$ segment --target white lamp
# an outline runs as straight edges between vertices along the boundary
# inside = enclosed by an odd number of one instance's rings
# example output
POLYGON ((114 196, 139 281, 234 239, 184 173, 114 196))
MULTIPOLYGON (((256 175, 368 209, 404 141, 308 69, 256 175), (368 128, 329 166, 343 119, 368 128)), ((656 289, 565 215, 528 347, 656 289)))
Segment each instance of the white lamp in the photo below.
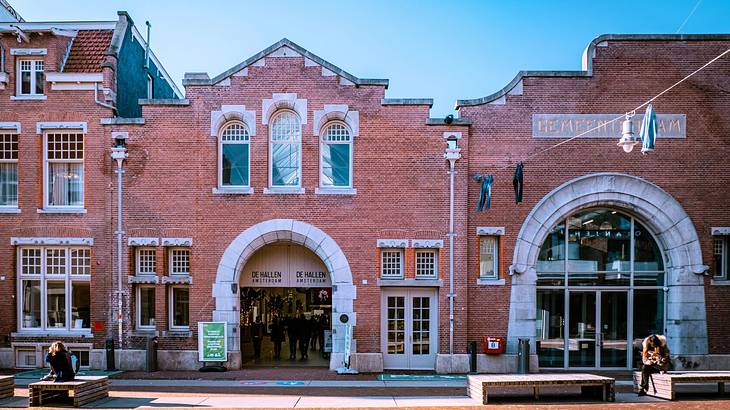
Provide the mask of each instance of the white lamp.
POLYGON ((632 120, 633 114, 626 114, 626 118, 623 122, 622 127, 622 136, 619 141, 617 145, 622 147, 625 152, 628 153, 632 152, 634 146, 639 143, 639 141, 634 132, 634 128, 632 120))

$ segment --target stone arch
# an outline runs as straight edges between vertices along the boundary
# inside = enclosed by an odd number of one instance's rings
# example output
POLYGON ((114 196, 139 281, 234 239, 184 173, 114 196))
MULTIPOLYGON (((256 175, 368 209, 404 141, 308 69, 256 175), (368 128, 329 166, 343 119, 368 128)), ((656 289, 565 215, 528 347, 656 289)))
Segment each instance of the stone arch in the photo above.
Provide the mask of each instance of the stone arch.
POLYGON ((353 310, 353 302, 356 296, 356 290, 352 280, 352 275, 348 261, 338 244, 327 233, 312 225, 291 219, 275 219, 262 222, 252 226, 237 236, 227 247, 220 260, 212 292, 215 302, 212 320, 228 322, 229 350, 238 350, 239 342, 238 328, 240 304, 238 290, 241 270, 252 254, 265 245, 278 242, 289 242, 301 245, 313 251, 322 260, 331 276, 333 294, 332 302, 333 353, 331 357, 331 367, 339 367, 342 363, 344 348, 344 324, 339 321, 340 315, 348 315, 348 324, 356 326, 356 316, 353 310))
POLYGON ((699 239, 692 221, 678 201, 658 186, 639 177, 615 173, 598 173, 575 178, 554 189, 537 203, 525 220, 517 236, 510 273, 512 280, 508 342, 508 351, 515 352, 518 338, 535 338, 536 302, 536 262, 542 244, 552 227, 571 213, 587 208, 599 206, 616 208, 626 212, 637 218, 651 230, 663 255, 667 275, 668 299, 666 312, 667 334, 673 354, 707 354, 707 335, 704 300, 704 281, 702 275, 708 268, 703 262, 699 239))

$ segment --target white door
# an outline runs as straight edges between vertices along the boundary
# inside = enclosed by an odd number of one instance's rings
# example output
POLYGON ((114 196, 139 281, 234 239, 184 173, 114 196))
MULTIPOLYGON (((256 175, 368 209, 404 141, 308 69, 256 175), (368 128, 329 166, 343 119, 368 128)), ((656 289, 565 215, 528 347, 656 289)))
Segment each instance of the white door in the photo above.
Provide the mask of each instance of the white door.
POLYGON ((431 370, 435 369, 436 356, 438 343, 437 296, 436 290, 426 289, 388 289, 382 291, 381 316, 381 342, 385 368, 392 369, 418 369, 431 370))

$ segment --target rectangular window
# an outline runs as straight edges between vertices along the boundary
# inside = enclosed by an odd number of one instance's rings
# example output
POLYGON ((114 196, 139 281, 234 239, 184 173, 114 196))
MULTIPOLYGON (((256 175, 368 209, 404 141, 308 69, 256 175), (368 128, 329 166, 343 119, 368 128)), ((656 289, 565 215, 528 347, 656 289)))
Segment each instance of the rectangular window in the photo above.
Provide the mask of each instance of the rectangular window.
POLYGON ((84 203, 84 135, 80 133, 47 133, 45 137, 45 155, 47 167, 45 205, 49 207, 83 207, 84 203))
POLYGON ((39 330, 65 332, 73 330, 90 330, 91 307, 90 302, 91 250, 87 248, 45 247, 20 247, 18 251, 18 277, 19 330, 39 330))
POLYGON ((18 134, 0 134, 0 207, 18 207, 18 134))
POLYGON ((23 59, 18 61, 18 95, 24 95, 28 96, 39 95, 44 95, 44 64, 43 60, 35 60, 23 59))
POLYGON ((189 291, 188 287, 180 287, 176 286, 170 288, 171 295, 170 296, 170 328, 173 330, 188 330, 189 326, 189 291))
POLYGON ((136 252, 136 275, 156 275, 156 250, 153 248, 139 248, 136 252))
POLYGON ((726 280, 730 279, 730 275, 727 274, 730 267, 730 253, 728 247, 728 241, 727 237, 715 237, 713 244, 713 262, 714 278, 717 280, 726 280))
POLYGON ((137 289, 137 301, 136 305, 137 317, 137 329, 155 329, 155 286, 139 286, 137 289))
POLYGON ((416 264, 416 273, 415 271, 416 278, 435 278, 438 274, 438 254, 436 250, 430 249, 418 249, 415 254, 416 264))
POLYGON ((499 272, 498 265, 498 238, 495 236, 483 236, 479 238, 480 252, 480 277, 484 279, 498 279, 499 272))
POLYGON ((189 262, 189 249, 170 249, 170 275, 190 275, 189 262))
POLYGON ((403 278, 403 251, 399 249, 385 249, 381 251, 381 276, 384 278, 403 278))

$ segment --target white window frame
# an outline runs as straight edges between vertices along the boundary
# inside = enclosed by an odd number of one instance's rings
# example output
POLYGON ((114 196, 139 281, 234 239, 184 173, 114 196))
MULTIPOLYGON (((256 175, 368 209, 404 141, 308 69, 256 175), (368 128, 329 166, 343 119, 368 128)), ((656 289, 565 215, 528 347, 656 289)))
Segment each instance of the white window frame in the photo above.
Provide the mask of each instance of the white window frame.
POLYGON ((268 166, 269 188, 276 189, 298 189, 302 187, 302 170, 303 166, 302 149, 303 132, 302 123, 302 119, 297 112, 289 109, 283 109, 275 112, 269 119, 269 141, 268 166), (299 137, 297 142, 298 146, 298 152, 299 164, 297 172, 298 185, 273 185, 273 144, 290 144, 293 142, 274 142, 272 137, 274 129, 274 123, 278 116, 282 115, 285 113, 290 113, 297 118, 299 126, 299 137))
POLYGON ((152 76, 148 72, 147 74, 147 98, 149 99, 153 99, 154 97, 154 80, 152 76))
POLYGON ((225 123, 220 129, 218 135, 218 188, 222 190, 240 188, 250 188, 251 184, 251 134, 250 129, 246 123, 242 121, 234 120, 225 123), (248 151, 248 185, 224 185, 222 172, 223 170, 223 144, 240 145, 247 145, 248 151), (223 142, 223 135, 226 129, 233 125, 240 125, 245 129, 247 136, 247 141, 233 141, 223 142))
POLYGON ((91 316, 89 320, 89 328, 77 328, 73 327, 72 309, 73 305, 73 283, 85 283, 89 285, 89 299, 91 309, 91 274, 71 274, 71 250, 82 249, 88 250, 91 257, 91 248, 80 246, 63 247, 59 246, 18 246, 17 251, 17 291, 18 299, 17 303, 18 333, 41 333, 66 334, 70 332, 91 334, 91 316), (47 283, 58 281, 64 281, 65 303, 65 327, 47 327, 48 314, 47 309, 47 283), (23 327, 23 282, 28 280, 39 281, 41 294, 40 305, 40 327, 23 327), (46 251, 60 249, 65 250, 64 274, 47 274, 46 251), (24 249, 40 249, 40 274, 23 274, 23 262, 22 253, 24 249))
POLYGON ((479 250, 478 254, 479 258, 478 262, 479 270, 479 278, 485 280, 499 280, 499 243, 500 237, 496 235, 484 235, 479 237, 479 250), (489 275, 485 275, 482 269, 482 260, 481 262, 482 254, 482 240, 493 239, 493 273, 489 275))
POLYGON ((404 275, 404 263, 405 265, 404 256, 404 249, 400 248, 380 248, 380 277, 383 279, 403 279, 404 275), (385 259, 386 253, 399 253, 399 275, 391 274, 385 274, 385 259))
POLYGON ((85 185, 86 171, 85 167, 86 141, 86 134, 80 130, 44 130, 43 135, 43 204, 44 210, 73 211, 84 211, 85 207, 86 183, 85 185), (49 176, 49 162, 60 163, 81 163, 83 175, 81 199, 82 205, 49 205, 50 198, 48 190, 49 186, 48 178, 49 176), (48 155, 48 138, 49 134, 74 134, 82 136, 82 142, 83 146, 81 159, 69 159, 59 160, 57 159, 49 160, 48 155))
POLYGON ((37 97, 44 96, 46 91, 45 76, 45 61, 41 58, 16 58, 16 96, 23 97, 37 97), (22 93, 22 77, 21 66, 23 62, 31 62, 30 79, 30 93, 22 93), (37 72, 43 72, 43 93, 36 93, 36 76, 37 72), (39 61, 42 67, 38 71, 38 63, 39 61))
POLYGON ((717 250, 718 241, 721 248, 719 253, 721 260, 721 264, 722 264, 720 272, 714 272, 713 279, 719 281, 725 281, 730 280, 730 275, 728 275, 730 267, 728 264, 728 254, 730 246, 728 236, 713 236, 713 266, 714 264, 714 259, 715 255, 718 255, 717 250))
POLYGON ((169 285, 168 288, 168 301, 169 299, 168 308, 168 326, 171 331, 188 331, 190 328, 190 287, 187 285, 169 285), (175 289, 187 289, 188 293, 188 326, 178 326, 174 325, 174 295, 175 289))
POLYGON ((340 121, 330 121, 322 128, 322 132, 320 132, 320 136, 319 175, 320 175, 319 182, 319 187, 326 189, 349 189, 353 188, 353 148, 354 142, 353 137, 353 133, 349 126, 344 122, 340 121), (349 146, 349 180, 347 186, 325 185, 323 183, 323 147, 326 145, 342 145, 347 143, 349 146), (328 129, 335 125, 339 125, 344 127, 347 131, 349 138, 348 142, 325 141, 328 129))
MULTIPOLYGON (((155 285, 136 285, 135 296, 136 301, 135 306, 135 328, 139 330, 155 330, 157 321, 156 315, 155 313, 154 324, 146 325, 141 325, 141 291, 143 288, 148 289, 152 289, 155 293, 155 303, 157 299, 157 290, 155 285)), ((157 311, 155 310, 156 303, 153 306, 153 312, 157 311)))
POLYGON ((153 247, 136 247, 135 250, 135 274, 143 276, 157 276, 157 249, 153 247), (142 271, 141 270, 142 263, 141 262, 142 257, 141 256, 142 252, 147 252, 149 251, 154 252, 154 260, 153 258, 154 269, 152 272, 142 271))
POLYGON ((186 247, 170 247, 168 250, 168 274, 171 276, 190 276, 190 257, 191 255, 190 248, 186 247), (187 265, 188 263, 188 272, 173 272, 173 253, 176 251, 186 251, 188 256, 187 265))
POLYGON ((20 143, 19 138, 19 134, 16 132, 12 132, 0 131, 0 149, 2 149, 3 142, 5 137, 9 136, 11 139, 15 136, 15 144, 17 147, 15 151, 15 159, 5 159, 2 157, 0 157, 0 164, 15 164, 16 168, 16 178, 15 183, 16 191, 15 195, 16 199, 15 204, 4 205, 0 204, 0 211, 5 210, 14 210, 18 209, 19 205, 19 185, 20 173, 18 157, 19 157, 19 147, 20 143))
POLYGON ((419 248, 415 250, 414 257, 414 268, 415 270, 414 275, 416 279, 433 279, 438 278, 439 272, 439 253, 438 249, 430 248, 419 248), (419 254, 429 254, 433 255, 433 270, 429 275, 423 274, 419 274, 419 254))

